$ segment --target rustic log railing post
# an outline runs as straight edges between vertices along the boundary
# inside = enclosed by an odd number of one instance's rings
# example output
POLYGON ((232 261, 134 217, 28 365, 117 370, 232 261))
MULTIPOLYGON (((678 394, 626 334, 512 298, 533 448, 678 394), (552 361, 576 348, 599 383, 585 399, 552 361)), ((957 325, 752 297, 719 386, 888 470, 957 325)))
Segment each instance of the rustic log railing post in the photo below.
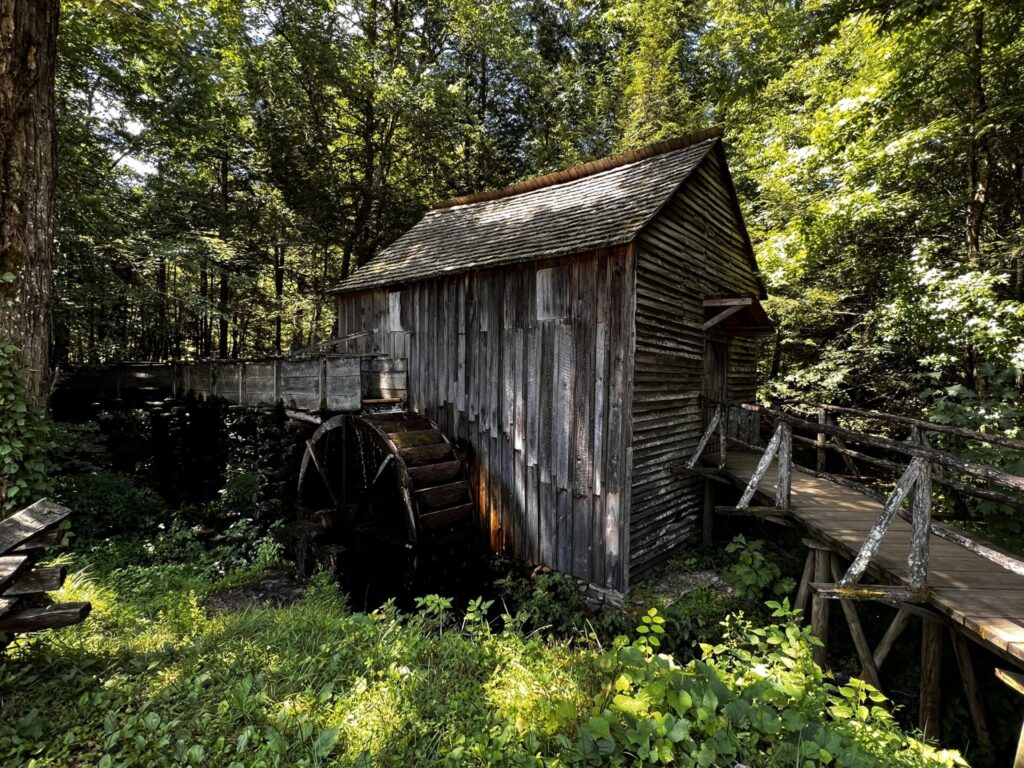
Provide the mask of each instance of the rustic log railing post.
POLYGON ((712 417, 693 454, 685 466, 689 469, 694 469, 699 461, 708 443, 722 419, 723 405, 717 405, 712 417))
POLYGON ((766 447, 750 480, 736 505, 736 509, 746 509, 753 498, 761 481, 765 476, 772 460, 778 455, 780 460, 778 481, 776 493, 776 505, 783 504, 779 509, 788 509, 790 492, 792 459, 792 435, 790 425, 784 421, 780 421, 766 447), (784 443, 787 447, 785 460, 780 452, 784 443))
MULTIPOLYGON (((848 451, 844 440, 837 434, 833 433, 833 443, 843 460, 848 474, 855 476, 859 476, 859 470, 853 458, 848 451)), ((825 413, 824 421, 819 419, 819 424, 823 424, 827 427, 833 428, 838 427, 838 421, 836 415, 831 408, 827 406, 822 406, 825 413)))
MULTIPOLYGON (((826 454, 827 436, 825 432, 818 432, 816 436, 816 450, 817 454, 816 461, 816 468, 818 472, 824 472, 827 467, 827 452, 826 454)), ((819 406, 818 411, 818 424, 825 425, 828 419, 827 409, 823 406, 819 406)))
POLYGON ((779 425, 780 437, 778 455, 778 470, 775 503, 776 509, 789 511, 790 506, 793 464, 792 457, 792 427, 788 422, 782 421, 779 425))
MULTIPOLYGON (((865 538, 864 544, 841 581, 841 586, 850 586, 859 580, 877 551, 885 534, 904 501, 913 488, 914 484, 924 469, 925 463, 923 459, 914 457, 889 497, 882 512, 865 538)), ((928 558, 925 554, 925 567, 928 558)))
POLYGON ((912 503, 912 536, 908 564, 910 586, 915 589, 924 589, 927 585, 927 579, 929 560, 929 544, 931 529, 931 495, 932 489, 930 464, 922 461, 916 478, 912 503))

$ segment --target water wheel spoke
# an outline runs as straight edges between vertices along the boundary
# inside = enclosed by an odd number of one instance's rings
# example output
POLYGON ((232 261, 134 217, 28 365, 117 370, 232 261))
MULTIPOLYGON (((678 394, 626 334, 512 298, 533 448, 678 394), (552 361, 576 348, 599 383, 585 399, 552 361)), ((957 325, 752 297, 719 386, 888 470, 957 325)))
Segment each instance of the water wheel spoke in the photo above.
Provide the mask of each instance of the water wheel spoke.
POLYGON ((307 444, 303 462, 313 466, 319 476, 336 507, 333 519, 341 536, 339 551, 345 554, 347 565, 373 582, 400 581, 409 586, 431 576, 416 571, 421 561, 435 575, 459 571, 475 545, 475 509, 463 459, 435 423, 418 413, 334 417, 330 429, 317 430, 307 444), (319 442, 330 430, 345 424, 342 443, 327 447, 319 442), (341 482, 344 489, 343 500, 359 500, 343 509, 335 497, 331 481, 341 482))

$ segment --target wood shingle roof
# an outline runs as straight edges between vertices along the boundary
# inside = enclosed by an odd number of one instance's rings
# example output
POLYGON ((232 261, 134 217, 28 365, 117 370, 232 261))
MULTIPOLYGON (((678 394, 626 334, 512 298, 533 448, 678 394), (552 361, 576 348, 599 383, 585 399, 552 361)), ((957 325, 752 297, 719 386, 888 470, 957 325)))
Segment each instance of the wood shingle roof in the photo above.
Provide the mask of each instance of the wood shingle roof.
POLYGON ((705 158, 719 140, 717 131, 706 131, 694 137, 667 142, 520 183, 509 188, 456 199, 428 212, 421 221, 336 287, 336 292, 363 290, 583 252, 631 242, 705 158))

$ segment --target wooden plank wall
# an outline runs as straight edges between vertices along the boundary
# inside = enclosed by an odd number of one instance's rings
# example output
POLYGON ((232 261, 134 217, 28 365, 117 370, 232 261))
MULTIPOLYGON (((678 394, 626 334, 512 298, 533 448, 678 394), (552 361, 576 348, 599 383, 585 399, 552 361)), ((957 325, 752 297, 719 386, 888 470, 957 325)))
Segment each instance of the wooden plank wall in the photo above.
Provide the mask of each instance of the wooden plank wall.
MULTIPOLYGON (((671 467, 691 457, 705 425, 701 402, 705 335, 701 328, 704 318, 702 299, 709 294, 760 290, 746 255, 739 224, 730 204, 718 155, 713 152, 638 239, 635 384, 632 405, 634 438, 630 538, 630 581, 634 582, 670 556, 671 550, 697 535, 702 502, 702 480, 672 473, 671 467)), ((755 396, 756 342, 750 339, 730 339, 727 389, 730 397, 749 401, 755 396)))
POLYGON ((483 533, 490 548, 530 562, 544 564, 597 585, 626 589, 628 498, 631 436, 630 417, 634 260, 631 248, 416 283, 402 290, 372 290, 338 295, 339 337, 346 340, 343 352, 408 357, 409 407, 437 421, 443 430, 469 450, 472 481, 483 533))

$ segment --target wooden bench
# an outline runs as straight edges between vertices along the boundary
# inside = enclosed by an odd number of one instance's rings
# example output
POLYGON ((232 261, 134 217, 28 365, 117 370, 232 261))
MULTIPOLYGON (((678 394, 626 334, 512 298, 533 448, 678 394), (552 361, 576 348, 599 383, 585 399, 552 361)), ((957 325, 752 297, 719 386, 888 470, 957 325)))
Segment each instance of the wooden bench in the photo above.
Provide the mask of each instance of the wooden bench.
POLYGON ((49 547, 57 545, 63 541, 65 533, 61 525, 70 516, 70 510, 48 499, 43 499, 0 521, 0 633, 8 634, 63 627, 82 622, 91 611, 91 604, 87 602, 57 604, 47 603, 46 593, 60 589, 66 577, 66 569, 60 566, 34 567, 49 547))

